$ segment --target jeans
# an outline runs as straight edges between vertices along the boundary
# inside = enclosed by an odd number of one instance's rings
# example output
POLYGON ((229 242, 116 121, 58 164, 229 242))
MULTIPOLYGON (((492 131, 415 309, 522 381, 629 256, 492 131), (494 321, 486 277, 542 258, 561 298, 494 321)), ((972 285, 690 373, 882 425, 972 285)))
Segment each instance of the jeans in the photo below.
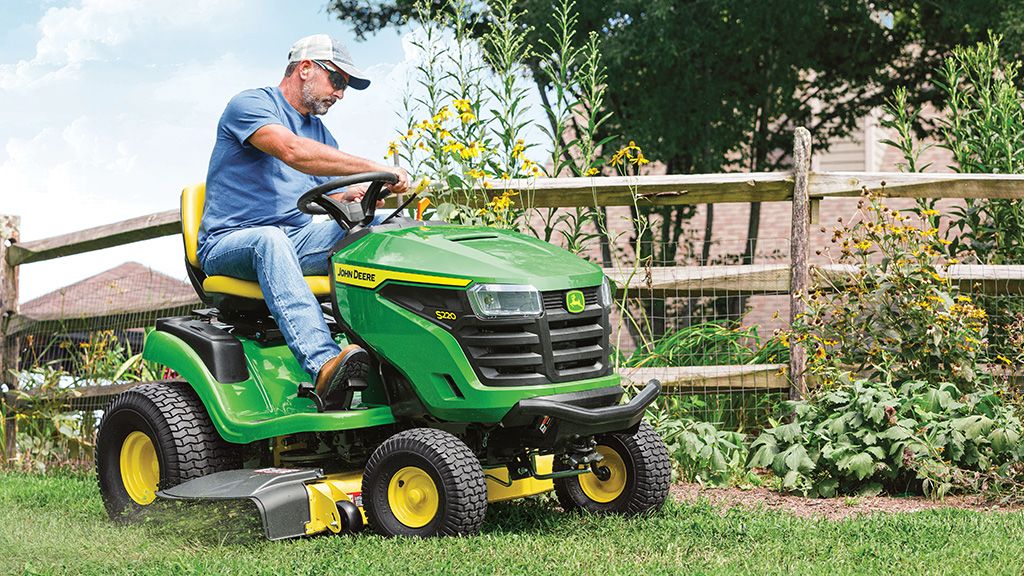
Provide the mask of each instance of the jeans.
MULTIPOLYGON (((294 227, 265 226, 238 230, 222 236, 206 252, 205 258, 201 263, 203 271, 208 275, 222 275, 258 282, 269 309, 276 321, 288 346, 304 369, 315 379, 326 362, 340 353, 340 348, 331 336, 319 304, 302 276, 328 275, 332 246, 347 234, 336 222, 330 220, 294 227)), ((372 224, 377 224, 389 214, 377 213, 372 224)))

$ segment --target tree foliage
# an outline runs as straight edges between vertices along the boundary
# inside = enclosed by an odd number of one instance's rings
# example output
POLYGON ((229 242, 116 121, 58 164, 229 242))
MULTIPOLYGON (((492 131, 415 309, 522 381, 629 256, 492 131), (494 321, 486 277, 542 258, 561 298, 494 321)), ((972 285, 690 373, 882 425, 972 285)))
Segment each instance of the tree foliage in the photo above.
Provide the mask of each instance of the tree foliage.
MULTIPOLYGON (((862 0, 772 0, 754 3, 743 0, 611 0, 578 3, 577 45, 582 45, 591 31, 599 33, 609 81, 611 122, 605 130, 641 142, 649 156, 665 162, 673 173, 713 171, 731 167, 756 170, 784 168, 793 126, 806 125, 820 144, 849 133, 867 111, 879 105, 895 84, 928 87, 937 62, 955 46, 982 40, 990 29, 1007 35, 1007 46, 1019 46, 1024 11, 1015 0, 983 0, 967 3, 956 0, 900 0, 869 3, 862 0)), ((328 11, 351 23, 359 38, 383 28, 408 24, 416 17, 415 0, 330 0, 328 11)), ((517 8, 526 12, 521 20, 529 43, 538 46, 553 15, 548 0, 517 0, 517 8)), ((481 36, 489 29, 486 2, 466 4, 476 35, 481 36)), ((929 101, 943 98, 940 92, 930 89, 910 91, 929 101)), ((449 10, 447 0, 431 0, 432 11, 449 10)), ((539 62, 534 58, 527 64, 536 72, 539 62)))
MULTIPOLYGON (((922 102, 942 103, 943 93, 934 89, 934 66, 956 45, 982 40, 990 28, 1007 36, 1007 45, 1021 46, 1024 11, 1017 0, 980 0, 968 3, 957 0, 763 0, 607 0, 579 2, 575 46, 583 45, 590 33, 597 32, 607 76, 606 111, 610 116, 595 140, 615 136, 640 143, 649 158, 663 162, 670 173, 779 170, 789 167, 793 128, 803 125, 810 129, 819 150, 854 131, 863 116, 882 104, 895 85, 903 85, 922 102)), ((418 13, 415 0, 329 0, 328 11, 351 23, 359 38, 383 28, 407 25, 424 13, 463 10, 475 36, 482 37, 490 27, 488 2, 472 1, 425 0, 430 10, 418 13)), ((635 255, 655 266, 676 264, 679 240, 695 210, 690 206, 645 208, 632 216, 650 223, 635 230, 645 253, 635 255)), ((549 0, 516 0, 514 9, 524 12, 518 23, 530 45, 541 46, 554 14, 549 0)), ((735 256, 742 264, 755 261, 760 221, 760 205, 752 204, 743 253, 735 256)), ((703 243, 694 263, 709 264, 713 235, 714 205, 707 205, 703 243)), ((540 61, 535 54, 525 61, 542 93, 549 89, 539 71, 540 61)), ((727 315, 739 313, 734 302, 727 315)))

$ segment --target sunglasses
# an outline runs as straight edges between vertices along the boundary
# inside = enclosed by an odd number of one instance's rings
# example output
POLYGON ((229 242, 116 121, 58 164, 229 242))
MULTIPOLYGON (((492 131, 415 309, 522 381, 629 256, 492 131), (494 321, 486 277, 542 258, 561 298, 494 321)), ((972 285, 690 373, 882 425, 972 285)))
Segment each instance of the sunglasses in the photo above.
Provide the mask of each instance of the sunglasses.
POLYGON ((311 60, 316 64, 328 72, 330 82, 335 90, 344 90, 348 85, 348 77, 346 74, 334 70, 322 62, 317 60, 311 60))

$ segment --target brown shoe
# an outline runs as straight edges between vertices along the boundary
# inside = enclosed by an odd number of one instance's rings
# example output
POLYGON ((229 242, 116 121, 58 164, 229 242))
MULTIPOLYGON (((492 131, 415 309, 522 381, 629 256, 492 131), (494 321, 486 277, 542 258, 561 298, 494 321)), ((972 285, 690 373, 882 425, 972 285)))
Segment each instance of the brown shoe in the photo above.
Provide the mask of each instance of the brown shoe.
POLYGON ((316 392, 326 403, 330 403, 331 396, 338 390, 344 388, 344 384, 353 378, 361 379, 366 377, 369 364, 369 356, 365 349, 355 344, 349 344, 338 355, 325 363, 317 376, 315 388, 316 392))

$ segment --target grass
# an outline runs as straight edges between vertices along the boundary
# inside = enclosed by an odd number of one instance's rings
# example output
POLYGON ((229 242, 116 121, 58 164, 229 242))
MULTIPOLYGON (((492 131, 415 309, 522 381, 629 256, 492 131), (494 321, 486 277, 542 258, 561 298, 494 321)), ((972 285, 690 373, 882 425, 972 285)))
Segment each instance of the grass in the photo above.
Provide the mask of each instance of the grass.
POLYGON ((491 506, 482 536, 431 540, 385 539, 372 535, 318 537, 279 542, 261 540, 252 517, 226 523, 211 517, 209 508, 189 509, 180 514, 155 514, 149 521, 129 526, 114 525, 106 517, 92 476, 76 474, 44 476, 0 472, 0 574, 249 574, 570 574, 589 573, 628 574, 1020 574, 1024 559, 1024 515, 942 510, 899 515, 881 515, 845 521, 807 520, 776 512, 735 510, 724 513, 706 504, 669 504, 661 514, 643 519, 602 518, 565 515, 543 500, 491 506))

